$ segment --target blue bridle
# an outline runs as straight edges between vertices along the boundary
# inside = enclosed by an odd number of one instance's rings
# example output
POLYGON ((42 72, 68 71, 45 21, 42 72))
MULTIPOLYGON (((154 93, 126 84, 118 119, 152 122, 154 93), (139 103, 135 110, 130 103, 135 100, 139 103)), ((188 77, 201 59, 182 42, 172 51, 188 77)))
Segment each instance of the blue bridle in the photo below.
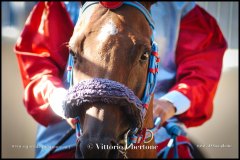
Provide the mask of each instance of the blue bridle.
MULTIPOLYGON (((153 34, 152 33, 151 39, 151 43, 152 47, 151 48, 151 53, 149 59, 149 63, 147 79, 145 88, 143 96, 141 100, 144 108, 143 113, 144 111, 143 115, 145 116, 147 112, 151 97, 155 89, 156 85, 156 79, 158 71, 158 64, 160 61, 158 53, 158 49, 157 44, 154 40, 153 34)), ((124 5, 128 5, 136 8, 144 15, 150 26, 153 31, 155 27, 154 22, 151 17, 151 15, 149 12, 141 3, 137 2, 124 1, 123 4, 124 5)), ((73 61, 73 57, 70 55, 68 63, 68 74, 67 79, 71 87, 73 84, 73 73, 72 69, 74 64, 73 61)), ((83 6, 81 10, 81 14, 82 14, 91 6, 95 4, 99 4, 99 1, 93 1, 89 2, 86 2, 83 6)), ((131 142, 132 141, 139 144, 141 143, 134 140, 136 138, 132 138, 131 142)), ((138 128, 133 131, 133 135, 137 133, 138 132, 138 128)), ((147 136, 154 136, 151 134, 147 134, 147 136)), ((141 141, 141 138, 139 138, 137 139, 141 141)))
MULTIPOLYGON (((146 115, 150 101, 156 86, 156 80, 158 72, 158 64, 160 60, 158 53, 158 48, 157 44, 154 40, 154 37, 152 32, 151 41, 151 53, 149 59, 149 64, 146 84, 143 96, 141 100, 144 108, 143 113, 144 117, 146 115)), ((160 127, 161 118, 157 118, 154 123, 154 128, 150 129, 146 129, 140 130, 137 127, 136 129, 131 131, 131 135, 132 136, 128 137, 127 143, 134 143, 138 145, 142 143, 143 142, 147 143, 151 141, 153 137, 153 135, 157 132, 160 127), (138 132, 141 131, 140 133, 138 132)), ((134 7, 140 11, 145 17, 149 24, 149 25, 154 33, 154 31, 155 25, 150 13, 149 12, 141 3, 134 1, 135 2, 128 1, 124 1, 123 3, 124 5, 128 5, 134 7)), ((174 125, 173 126, 169 125, 172 127, 168 127, 169 133, 172 137, 166 150, 164 154, 166 157, 173 143, 174 147, 177 148, 176 140, 176 136, 180 135, 183 132, 179 132, 180 128, 174 125)), ((68 81, 70 88, 73 84, 73 69, 72 69, 74 64, 73 57, 70 53, 69 55, 68 64, 67 71, 68 69, 67 76, 67 83, 68 81)), ((95 4, 99 4, 99 1, 92 1, 90 2, 85 2, 85 3, 81 9, 81 14, 90 6, 95 4)), ((80 137, 81 134, 81 130, 80 123, 76 123, 76 137, 80 137)), ((69 11, 70 15, 71 15, 74 22, 76 24, 77 19, 78 15, 78 12, 69 11)), ((175 159, 177 156, 177 149, 175 149, 175 159)), ((79 117, 76 118, 79 119, 79 117)))

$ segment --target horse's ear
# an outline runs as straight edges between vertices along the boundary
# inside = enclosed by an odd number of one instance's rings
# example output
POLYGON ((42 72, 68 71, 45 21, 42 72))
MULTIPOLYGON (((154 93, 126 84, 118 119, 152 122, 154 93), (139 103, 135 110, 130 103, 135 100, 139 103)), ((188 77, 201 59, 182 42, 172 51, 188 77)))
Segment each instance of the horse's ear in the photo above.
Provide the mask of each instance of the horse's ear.
POLYGON ((157 2, 158 1, 140 1, 141 4, 148 10, 150 10, 150 8, 153 4, 157 2))

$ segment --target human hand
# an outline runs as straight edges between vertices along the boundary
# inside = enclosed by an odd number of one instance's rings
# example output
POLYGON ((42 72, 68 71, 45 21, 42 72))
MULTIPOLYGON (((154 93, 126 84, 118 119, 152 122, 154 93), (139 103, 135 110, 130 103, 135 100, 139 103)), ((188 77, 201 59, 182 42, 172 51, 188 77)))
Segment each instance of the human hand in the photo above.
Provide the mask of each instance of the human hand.
POLYGON ((74 118, 67 118, 66 120, 69 125, 74 129, 76 128, 76 126, 77 120, 74 118))
POLYGON ((176 109, 174 105, 170 102, 166 100, 164 100, 154 99, 153 104, 154 106, 153 111, 153 115, 154 119, 158 117, 162 118, 161 119, 161 121, 160 125, 163 125, 165 121, 174 116, 176 111, 176 109))
POLYGON ((66 118, 64 114, 64 111, 62 106, 67 93, 67 90, 63 88, 57 88, 55 89, 54 89, 52 93, 49 96, 48 100, 51 108, 54 112, 56 114, 62 118, 64 119, 66 118))
POLYGON ((67 92, 67 90, 63 88, 58 88, 56 89, 52 92, 52 93, 49 98, 49 102, 50 106, 54 112, 56 114, 61 117, 61 118, 66 119, 67 123, 74 129, 77 127, 75 126, 77 122, 74 118, 66 118, 64 114, 64 111, 62 107, 63 101, 65 99, 67 92))

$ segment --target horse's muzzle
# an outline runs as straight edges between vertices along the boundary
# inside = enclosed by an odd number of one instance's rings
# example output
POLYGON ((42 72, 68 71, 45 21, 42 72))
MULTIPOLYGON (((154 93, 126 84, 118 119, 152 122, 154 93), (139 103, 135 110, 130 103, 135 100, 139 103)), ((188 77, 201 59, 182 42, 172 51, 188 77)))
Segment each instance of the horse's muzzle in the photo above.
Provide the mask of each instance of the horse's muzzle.
POLYGON ((118 82, 106 79, 96 78, 88 80, 81 81, 69 89, 65 102, 63 106, 63 110, 65 111, 65 115, 68 119, 69 117, 73 118, 77 117, 83 108, 83 106, 90 105, 98 103, 111 104, 115 106, 122 107, 128 116, 131 117, 131 121, 133 122, 134 127, 141 128, 142 126, 144 114, 143 107, 141 100, 135 95, 133 91, 124 85, 118 82))

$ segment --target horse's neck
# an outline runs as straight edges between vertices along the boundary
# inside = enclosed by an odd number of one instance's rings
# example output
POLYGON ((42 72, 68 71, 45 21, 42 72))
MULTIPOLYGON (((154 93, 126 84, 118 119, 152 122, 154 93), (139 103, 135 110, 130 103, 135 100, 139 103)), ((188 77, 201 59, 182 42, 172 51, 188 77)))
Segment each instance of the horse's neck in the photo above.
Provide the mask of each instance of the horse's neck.
MULTIPOLYGON (((157 157, 157 153, 155 149, 143 149, 135 150, 137 149, 133 150, 129 149, 127 152, 127 156, 130 158, 155 158, 157 157)), ((149 102, 149 107, 146 115, 145 118, 143 126, 143 128, 147 128, 149 129, 154 127, 153 120, 153 98, 152 96, 150 103, 149 102)), ((155 147, 154 137, 151 142, 147 143, 142 143, 141 145, 149 146, 153 146, 151 148, 155 147)), ((148 148, 147 146, 146 148, 148 148)))

